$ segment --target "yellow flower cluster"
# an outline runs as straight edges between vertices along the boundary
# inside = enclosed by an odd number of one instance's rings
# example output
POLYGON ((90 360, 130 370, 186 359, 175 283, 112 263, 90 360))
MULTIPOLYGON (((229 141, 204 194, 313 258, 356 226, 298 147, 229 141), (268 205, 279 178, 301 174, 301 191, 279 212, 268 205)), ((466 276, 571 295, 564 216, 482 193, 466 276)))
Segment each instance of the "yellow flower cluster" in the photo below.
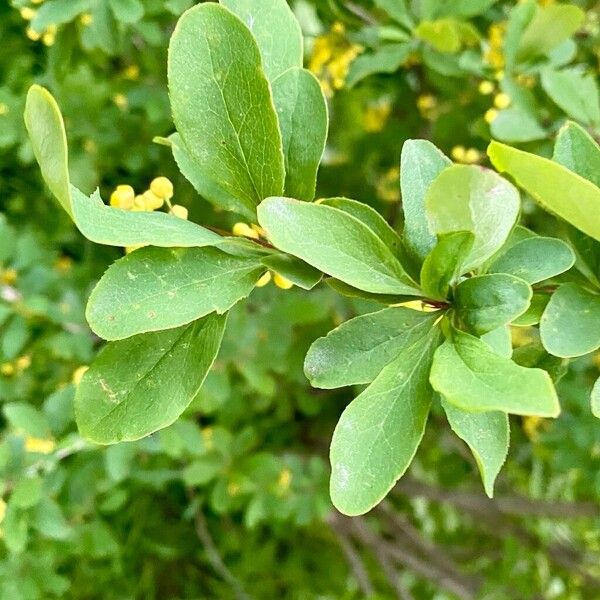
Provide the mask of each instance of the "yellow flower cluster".
POLYGON ((454 161, 465 164, 476 164, 480 162, 484 155, 480 151, 475 148, 466 148, 461 145, 457 145, 452 148, 451 152, 451 156, 454 161))
POLYGON ((488 38, 489 44, 484 56, 487 63, 494 69, 503 69, 505 62, 503 51, 504 39, 506 28, 506 22, 501 22, 499 23, 493 23, 488 30, 488 38))
POLYGON ((541 417, 537 416, 524 416, 522 422, 522 426, 523 430, 530 441, 535 442, 539 437, 539 431, 541 427, 545 424, 545 420, 541 417))
MULTIPOLYGON (((29 39, 33 41, 37 41, 41 40, 46 46, 52 46, 55 42, 57 30, 57 25, 50 25, 43 31, 39 31, 30 26, 26 29, 26 34, 29 39)), ((37 14, 37 10, 31 6, 25 6, 20 9, 20 14, 23 19, 28 22, 33 20, 37 14)), ((31 0, 31 3, 35 5, 40 4, 45 0, 31 0)))
POLYGON ((31 363, 31 359, 30 355, 24 355, 11 362, 5 362, 0 365, 0 374, 5 377, 11 377, 19 374, 30 367, 31 363))
POLYGON ((25 450, 30 453, 49 454, 53 452, 56 448, 56 444, 54 440, 27 436, 25 439, 25 450))
POLYGON ((16 281, 18 276, 17 271, 13 268, 8 268, 0 271, 0 284, 9 285, 13 285, 16 281))
MULTIPOLYGON (((258 240, 262 237, 266 237, 266 232, 259 226, 255 224, 249 224, 242 222, 234 223, 232 230, 232 235, 251 239, 258 240)), ((289 280, 276 272, 266 271, 256 282, 256 287, 263 287, 272 281, 278 287, 285 290, 292 288, 294 284, 289 280)))
POLYGON ((319 78, 324 94, 329 97, 333 96, 335 90, 341 89, 344 85, 350 64, 364 50, 361 46, 350 42, 346 37, 344 25, 338 22, 334 24, 328 33, 318 36, 315 40, 312 54, 309 63, 309 69, 319 78))
POLYGON ((389 99, 382 99, 376 102, 368 104, 363 111, 362 116, 362 124, 365 131, 369 133, 374 133, 381 132, 384 128, 387 121, 391 113, 392 107, 389 99))
POLYGON ((378 198, 386 202, 398 202, 400 199, 400 188, 399 183, 400 171, 398 167, 391 167, 378 181, 376 191, 378 198))
POLYGON ((430 121, 434 121, 438 115, 438 100, 434 95, 430 94, 421 94, 417 99, 416 105, 422 117, 430 121))
POLYGON ((489 125, 497 118, 499 110, 502 110, 507 108, 511 105, 512 101, 511 97, 507 93, 500 92, 494 96, 493 106, 485 112, 484 119, 489 125))

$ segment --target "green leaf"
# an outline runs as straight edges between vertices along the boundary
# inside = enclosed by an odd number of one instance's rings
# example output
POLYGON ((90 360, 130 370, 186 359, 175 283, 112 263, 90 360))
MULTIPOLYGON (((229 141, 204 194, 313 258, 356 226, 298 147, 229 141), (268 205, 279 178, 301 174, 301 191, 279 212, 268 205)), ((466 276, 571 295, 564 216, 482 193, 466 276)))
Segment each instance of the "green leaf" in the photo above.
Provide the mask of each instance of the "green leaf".
POLYGON ((270 240, 277 248, 300 258, 316 268, 353 286, 368 292, 394 294, 419 295, 419 290, 387 246, 370 228, 354 217, 343 211, 323 204, 308 203, 286 198, 268 198, 258 207, 258 219, 261 226, 266 230, 270 240))
POLYGON ((509 175, 545 209, 554 213, 596 240, 600 240, 600 189, 589 181, 553 161, 492 141, 488 148, 488 154, 495 168, 499 171, 509 175))
POLYGON ((148 247, 137 250, 122 258, 111 265, 92 292, 87 307, 86 315, 92 329, 99 336, 108 340, 122 339, 136 334, 173 328, 189 323, 214 311, 220 314, 225 312, 251 292, 259 276, 264 270, 256 258, 232 256, 213 248, 174 248, 168 249, 148 247))
POLYGON ((307 353, 304 365, 305 374, 314 387, 329 389, 351 385, 369 383, 405 348, 426 340, 434 324, 439 317, 439 313, 434 312, 426 313, 403 307, 390 307, 380 311, 359 316, 349 320, 314 342, 307 353))
POLYGON ((106 444, 139 439, 171 424, 179 417, 196 395, 217 355, 225 327, 226 317, 213 314, 177 329, 140 335, 106 345, 84 375, 77 389, 75 404, 77 424, 83 436, 97 443, 106 444))
POLYGON ((432 365, 430 379, 431 385, 450 403, 461 409, 469 411, 498 411, 522 415, 535 415, 545 417, 556 417, 560 411, 558 399, 549 375, 543 369, 529 369, 518 365, 507 358, 500 356, 481 340, 464 332, 454 330, 450 339, 437 349, 432 365))
POLYGON ((589 125, 600 125, 600 97, 595 75, 590 73, 586 74, 577 68, 570 68, 559 71, 548 69, 542 70, 541 83, 543 88, 554 102, 571 117, 589 125))
POLYGON ((412 18, 408 9, 406 0, 374 0, 374 4, 389 15, 392 19, 412 30, 413 24, 412 18))
POLYGON ((492 122, 490 126, 491 133, 494 138, 507 142, 520 143, 538 140, 546 138, 548 134, 546 130, 538 123, 536 117, 517 106, 513 106, 503 110, 500 110, 492 122))
POLYGON ((285 178, 281 136, 268 82, 262 70, 260 52, 249 30, 237 17, 221 6, 210 2, 193 7, 181 17, 171 39, 169 50, 168 73, 172 113, 177 130, 196 165, 199 176, 206 177, 239 201, 250 213, 264 197, 282 194, 285 178))
POLYGON ((3 405, 2 412, 5 418, 12 427, 14 429, 19 432, 23 432, 33 437, 46 439, 50 437, 51 433, 47 420, 42 412, 36 408, 24 402, 11 402, 3 405))
POLYGON ((459 24, 455 19, 448 18, 444 18, 433 21, 425 20, 418 24, 414 31, 415 36, 420 39, 429 44, 439 52, 443 53, 454 54, 458 52, 462 46, 461 34, 459 24))
POLYGON ((549 279, 566 271, 572 267, 575 261, 575 254, 566 243, 558 239, 546 237, 534 237, 520 241, 512 246, 491 264, 487 272, 494 273, 507 273, 520 278, 531 284, 549 279))
POLYGON ((129 24, 138 22, 144 15, 144 6, 140 0, 109 0, 110 7, 116 19, 121 22, 129 24))
POLYGON ((462 273, 462 267, 472 248, 475 238, 471 232, 459 231, 440 235, 437 245, 433 249, 426 257, 421 270, 420 278, 421 286, 425 294, 433 299, 444 300, 448 297, 450 287, 462 273))
POLYGON ((588 291, 573 283, 565 283, 553 294, 540 322, 540 334, 543 345, 550 354, 563 358, 580 356, 596 350, 600 345, 600 295, 588 291))
POLYGON ((285 166, 285 195, 302 200, 314 200, 317 172, 325 146, 328 128, 327 106, 319 82, 311 72, 300 68, 291 68, 272 81, 273 98, 278 118, 282 137, 285 166))
POLYGON ((496 253, 508 237, 519 214, 520 202, 518 191, 508 182, 492 171, 475 166, 455 165, 443 171, 434 181, 428 189, 425 202, 431 230, 439 235, 459 231, 471 231, 475 237, 472 249, 463 264, 463 272, 467 271, 479 266, 496 253))
POLYGON ((346 407, 334 431, 330 452, 332 471, 330 486, 330 493, 333 504, 342 513, 353 516, 365 513, 378 503, 395 484, 411 463, 423 435, 432 398, 432 392, 427 379, 434 351, 439 341, 439 331, 434 327, 426 339, 415 340, 411 345, 405 346, 395 360, 385 367, 371 385, 346 407))
POLYGON ((495 353, 506 358, 511 358, 513 352, 510 328, 507 324, 484 334, 480 337, 495 353))
POLYGON ((476 335, 481 335, 508 323, 526 311, 529 305, 532 295, 531 287, 523 280, 508 274, 498 273, 472 277, 461 282, 456 287, 454 293, 454 304, 456 313, 467 328, 476 335))
POLYGON ((592 390, 591 397, 591 409, 594 416, 600 419, 600 378, 598 378, 595 383, 592 390))
POLYGON ((522 314, 511 322, 511 325, 525 327, 539 324, 551 296, 542 292, 541 294, 534 294, 527 310, 522 314))
POLYGON ((44 88, 38 85, 32 85, 28 91, 24 115, 25 123, 33 149, 34 154, 41 170, 43 178, 53 194, 59 201, 68 214, 72 216, 69 181, 67 142, 63 119, 58 106, 52 95, 44 88))
POLYGON ((437 176, 452 163, 443 153, 430 142, 425 140, 406 140, 402 148, 401 161, 401 182, 402 204, 404 215, 404 230, 403 235, 410 253, 421 262, 436 244, 436 236, 431 232, 427 219, 425 205, 425 197, 429 187, 437 176))
POLYGON ((382 46, 373 52, 359 55, 351 64, 346 79, 346 87, 352 88, 361 81, 371 75, 378 73, 394 73, 407 60, 414 48, 413 43, 397 43, 382 46))
POLYGON ((479 413, 463 410, 456 407, 442 399, 442 405, 452 429, 471 449, 481 475, 485 490, 489 498, 493 497, 493 489, 495 480, 505 462, 509 447, 510 437, 508 414, 496 411, 479 413))
POLYGON ((262 258, 262 263, 271 270, 290 280, 296 285, 304 289, 309 290, 315 287, 322 280, 322 273, 318 270, 293 256, 284 254, 269 254, 262 258))
POLYGON ((585 18, 585 13, 577 6, 565 3, 559 3, 546 6, 537 6, 533 17, 528 23, 521 37, 517 54, 517 60, 521 62, 530 60, 538 56, 545 55, 558 45, 576 32, 582 24, 585 18))
POLYGON ((295 67, 302 68, 303 56, 303 41, 301 29, 293 13, 286 0, 220 0, 221 4, 237 15, 248 27, 257 43, 262 57, 262 64, 267 77, 272 81, 289 69, 295 67))
POLYGON ((318 204, 321 204, 339 209, 353 216, 363 223, 391 249, 395 255, 400 256, 403 252, 402 241, 398 235, 382 216, 382 215, 369 205, 351 199, 338 197, 320 200, 318 204))
POLYGON ((555 142, 553 160, 596 185, 600 188, 600 147, 590 135, 578 124, 568 121, 560 130, 555 142))
POLYGON ((324 279, 326 284, 338 293, 347 297, 361 299, 376 302, 387 305, 393 305, 414 300, 413 296, 394 295, 370 293, 351 286, 337 279, 330 277, 324 279))
POLYGON ((188 221, 163 212, 153 212, 129 211, 111 207, 104 204, 97 190, 90 198, 71 185, 71 196, 74 221, 83 235, 95 243, 124 247, 128 246, 145 245, 171 247, 212 246, 227 243, 228 239, 198 225, 188 221))

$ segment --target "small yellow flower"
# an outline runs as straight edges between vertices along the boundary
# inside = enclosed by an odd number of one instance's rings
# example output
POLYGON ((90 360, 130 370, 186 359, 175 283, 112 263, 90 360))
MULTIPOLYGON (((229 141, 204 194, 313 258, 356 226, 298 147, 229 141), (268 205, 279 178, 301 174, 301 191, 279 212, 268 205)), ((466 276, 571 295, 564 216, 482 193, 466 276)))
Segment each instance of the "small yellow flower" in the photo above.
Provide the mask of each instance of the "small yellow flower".
POLYGON ((186 220, 188 219, 188 215, 189 213, 187 208, 181 205, 175 204, 171 207, 171 208, 169 212, 173 215, 179 218, 186 220))
POLYGON ((24 7, 20 9, 20 14, 23 19, 29 21, 33 19, 36 16, 37 12, 36 10, 30 7, 24 7))
POLYGON ((227 488, 227 492, 230 496, 234 497, 238 495, 240 491, 240 485, 236 482, 231 481, 228 485, 227 488))
POLYGON ((260 236, 258 232, 246 223, 240 222, 235 223, 232 229, 233 236, 245 237, 253 239, 259 239, 260 236))
POLYGON ((509 107, 512 101, 509 95, 505 93, 498 93, 494 98, 494 105, 496 108, 501 110, 509 107))
POLYGON ((489 95, 494 92, 495 87, 494 83, 488 80, 485 80, 480 82, 478 89, 479 93, 483 95, 489 95))
POLYGON ((76 369, 75 370, 72 375, 72 382, 75 386, 79 385, 85 372, 90 368, 86 365, 82 365, 76 369))
POLYGON ((82 26, 86 27, 92 24, 93 22, 93 16, 89 13, 84 13, 80 15, 79 20, 82 26))
POLYGON ((430 94, 422 94, 417 99, 417 107, 421 112, 432 109, 437 106, 437 101, 436 97, 430 94))
POLYGON ((529 440, 533 442, 539 438, 539 429, 545 424, 545 420, 539 416, 523 416, 522 426, 525 433, 529 440))
POLYGON ((273 281, 276 286, 283 290, 287 290, 293 287, 293 282, 277 273, 273 273, 273 281))
POLYGON ((490 124, 497 118, 498 114, 498 110, 491 108, 486 111, 484 115, 484 120, 489 124, 490 124))
POLYGON ((151 192, 159 198, 166 200, 170 200, 174 194, 174 190, 172 182, 168 178, 161 176, 156 178, 151 182, 150 187, 151 192))
POLYGON ((265 286, 271 281, 272 277, 271 272, 267 271, 259 278, 255 285, 255 287, 261 288, 265 286))
POLYGON ((374 133, 382 131, 391 113, 391 103, 387 100, 369 104, 362 113, 362 122, 364 130, 370 133, 374 133))
POLYGON ((38 32, 30 27, 26 29, 26 34, 27 38, 35 42, 40 40, 42 36, 42 34, 38 32))
POLYGON ((57 31, 55 26, 50 26, 42 36, 42 42, 45 46, 49 47, 55 44, 56 36, 56 31, 57 31))
POLYGON ((378 198, 386 202, 396 202, 400 200, 400 193, 399 180, 400 172, 398 167, 392 167, 385 173, 383 177, 379 179, 376 190, 378 198))
POLYGON ((65 256, 61 256, 54 262, 54 268, 58 271, 62 273, 68 272, 72 269, 73 265, 73 261, 71 257, 65 256))
POLYGON ((50 439, 45 439, 28 436, 25 439, 25 450, 31 453, 50 454, 55 450, 56 446, 54 440, 50 439))
POLYGON ((473 164, 478 163, 481 159, 481 154, 476 148, 470 148, 466 150, 463 161, 467 164, 473 164))
POLYGON ((504 79, 505 75, 505 74, 504 70, 500 69, 495 72, 494 77, 496 81, 500 81, 504 79))
POLYGON ((164 204, 164 197, 160 197, 151 190, 146 190, 142 195, 145 210, 152 211, 160 209, 164 204))
POLYGON ((128 105, 128 101, 126 96, 122 93, 118 93, 113 96, 113 101, 117 107, 123 111, 127 109, 128 105))
POLYGON ((10 285, 14 285, 17 279, 17 271, 13 268, 7 268, 7 269, 0 271, 0 284, 10 285))
POLYGON ((29 355, 24 355, 16 359, 15 363, 15 367, 17 371, 22 371, 28 369, 31 365, 31 356, 29 355))
POLYGON ((15 374, 15 366, 11 363, 7 362, 0 365, 0 374, 6 377, 9 377, 15 374))
POLYGON ((280 473, 278 478, 277 485, 278 489, 280 493, 286 493, 289 489, 292 479, 292 473, 288 468, 284 468, 280 473))
POLYGON ((115 189, 110 198, 110 205, 114 207, 129 210, 133 208, 135 197, 135 192, 132 186, 128 185, 118 185, 115 189))
POLYGON ((132 64, 125 68, 123 72, 123 77, 128 80, 135 81, 139 79, 140 71, 140 67, 136 64, 132 64))
POLYGON ((459 162, 463 162, 465 155, 465 147, 461 145, 458 145, 453 147, 451 151, 451 155, 452 159, 459 162))

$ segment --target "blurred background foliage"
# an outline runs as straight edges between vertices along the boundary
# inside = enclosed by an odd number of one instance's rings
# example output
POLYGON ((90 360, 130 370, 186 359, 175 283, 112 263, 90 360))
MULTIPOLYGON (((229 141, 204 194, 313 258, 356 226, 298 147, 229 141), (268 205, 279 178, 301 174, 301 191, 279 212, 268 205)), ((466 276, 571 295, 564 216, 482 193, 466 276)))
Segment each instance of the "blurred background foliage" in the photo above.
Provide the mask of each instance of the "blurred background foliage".
MULTIPOLYGON (((264 287, 231 313, 224 346, 204 388, 180 421, 145 440, 106 448, 87 444, 76 432, 72 403, 75 384, 100 345, 86 325, 83 312, 90 288, 119 251, 95 246, 81 238, 42 185, 22 123, 25 92, 34 81, 50 87, 67 118, 73 182, 89 193, 98 185, 106 198, 118 184, 130 184, 141 193, 158 174, 174 181, 176 198, 197 222, 231 229, 235 217, 214 211, 179 174, 166 148, 152 140, 172 133, 166 85, 166 55, 169 36, 179 15, 194 3, 190 0, 12 0, 0 4, 0 530, 0 600, 55 598, 208 598, 379 599, 524 598, 590 599, 600 597, 600 537, 598 502, 600 495, 600 429, 589 413, 588 395, 600 367, 596 355, 554 366, 564 412, 557 421, 513 418, 513 444, 493 502, 483 496, 473 458, 451 433, 441 411, 435 413, 411 470, 384 504, 365 517, 351 520, 334 514, 328 498, 328 444, 337 417, 354 392, 311 390, 301 368, 310 342, 347 318, 373 309, 367 301, 344 299, 325 287, 309 292, 264 287)), ((411 136, 431 139, 457 162, 485 164, 485 148, 491 136, 548 156, 554 134, 568 116, 599 136, 600 3, 594 2, 459 0, 297 0, 291 3, 304 29, 306 65, 319 76, 330 103, 331 130, 319 181, 318 196, 347 196, 372 204, 398 228, 402 219, 398 164, 402 142, 411 136)), ((524 221, 550 233, 557 224, 524 200, 524 221)), ((539 353, 535 329, 513 328, 514 346, 539 353)))

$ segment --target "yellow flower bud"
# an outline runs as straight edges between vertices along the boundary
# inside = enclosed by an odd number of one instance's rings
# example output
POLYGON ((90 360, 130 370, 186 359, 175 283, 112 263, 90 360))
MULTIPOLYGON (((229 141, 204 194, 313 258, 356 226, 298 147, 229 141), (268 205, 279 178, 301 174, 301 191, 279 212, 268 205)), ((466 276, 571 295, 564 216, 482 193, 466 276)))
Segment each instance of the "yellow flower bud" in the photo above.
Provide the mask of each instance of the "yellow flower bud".
POLYGON ((479 83, 478 89, 479 93, 483 95, 487 95, 492 94, 495 88, 493 82, 486 80, 479 83))
POLYGON ((12 285, 16 282, 17 278, 17 271, 13 268, 8 268, 0 272, 0 284, 12 285))
POLYGON ((504 109, 511 105, 512 100, 511 100, 510 96, 505 93, 498 93, 494 98, 494 103, 495 107, 499 109, 504 109))
POLYGON ((20 14, 23 19, 29 21, 33 19, 36 15, 37 13, 38 12, 30 7, 24 7, 20 9, 20 14))
POLYGON ((259 233, 247 224, 242 222, 237 222, 239 223, 235 223, 232 229, 233 236, 246 237, 253 239, 259 239, 259 233))
POLYGON ((132 64, 127 67, 123 72, 123 77, 129 80, 134 81, 138 79, 140 74, 140 67, 136 64, 132 64))
POLYGON ((544 424, 544 418, 537 416, 523 416, 522 426, 525 433, 531 442, 535 442, 539 437, 539 430, 544 424))
POLYGON ((122 93, 118 93, 113 96, 113 101, 118 108, 122 110, 126 110, 128 105, 128 101, 126 96, 122 93))
POLYGON ((186 220, 188 219, 188 210, 185 206, 174 204, 171 209, 170 213, 179 218, 186 220))
POLYGON ((49 454, 53 452, 56 446, 54 440, 50 439, 45 439, 27 436, 25 439, 25 451, 32 453, 49 454))
POLYGON ((169 200, 173 197, 174 191, 172 182, 168 178, 161 176, 156 178, 151 182, 150 186, 150 190, 158 197, 162 199, 169 200))
POLYGON ((91 25, 93 21, 93 16, 89 13, 85 13, 80 16, 79 20, 82 26, 86 27, 87 26, 91 25))
POLYGON ((20 357, 15 361, 15 366, 17 371, 21 371, 25 370, 30 367, 31 363, 31 356, 29 355, 24 355, 20 357))
POLYGON ((82 365, 76 369, 75 370, 72 375, 72 382, 76 387, 80 383, 82 378, 85 373, 89 368, 90 367, 86 365, 82 365))
POLYGON ((30 27, 26 29, 26 35, 30 40, 35 41, 39 41, 42 35, 42 34, 38 32, 30 27))
POLYGON ((259 278, 255 285, 256 287, 261 288, 265 286, 271 281, 272 277, 271 272, 267 271, 259 278))
POLYGON ((110 198, 110 205, 113 207, 128 210, 133 208, 135 196, 135 190, 129 185, 118 185, 115 189, 110 198))
POLYGON ((293 282, 277 273, 274 273, 273 277, 273 281, 276 286, 283 290, 287 290, 293 287, 293 282))
POLYGON ((478 162, 481 158, 481 154, 476 148, 470 148, 466 150, 463 161, 468 164, 473 164, 478 162))
POLYGON ((45 46, 49 47, 53 45, 54 45, 56 39, 56 35, 54 32, 50 31, 46 31, 43 35, 42 37, 42 41, 45 46))
POLYGON ((497 110, 492 108, 492 109, 487 110, 485 114, 484 115, 484 120, 489 124, 490 124, 496 119, 498 115, 498 111, 497 110))
POLYGON ((8 377, 12 376, 15 372, 15 368, 13 364, 8 362, 7 362, 0 365, 0 374, 6 377, 8 377))
POLYGON ((144 206, 147 211, 153 211, 159 209, 163 206, 164 202, 163 197, 160 197, 150 190, 148 190, 143 193, 142 197, 144 202, 144 206))
POLYGON ((463 145, 458 145, 453 147, 451 151, 451 155, 452 159, 456 161, 461 162, 464 160, 465 153, 465 149, 463 145))
POLYGON ((278 479, 277 486, 282 494, 288 491, 292 480, 292 473, 288 468, 284 468, 280 473, 278 479))
POLYGON ((437 105, 437 101, 436 97, 430 94, 420 95, 417 99, 417 107, 421 112, 429 110, 433 108, 437 105))

